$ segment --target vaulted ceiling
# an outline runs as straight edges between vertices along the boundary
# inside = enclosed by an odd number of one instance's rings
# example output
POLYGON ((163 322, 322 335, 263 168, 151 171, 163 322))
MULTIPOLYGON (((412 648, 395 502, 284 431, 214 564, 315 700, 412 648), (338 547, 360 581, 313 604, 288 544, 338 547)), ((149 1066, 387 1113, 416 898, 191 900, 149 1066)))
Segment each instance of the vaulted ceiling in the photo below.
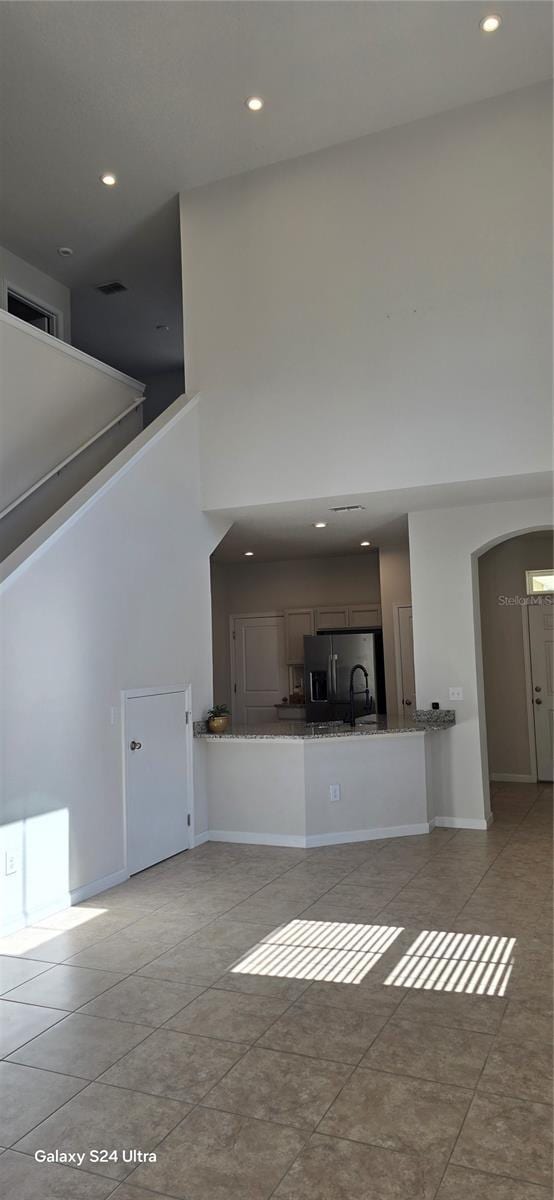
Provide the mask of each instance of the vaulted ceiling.
POLYGON ((491 6, 504 18, 498 34, 483 35, 478 25, 488 5, 472 0, 373 0, 369 2, 302 0, 243 0, 63 2, 5 2, 0 5, 2 132, 1 240, 8 248, 77 291, 110 348, 106 302, 91 291, 94 284, 119 277, 130 287, 126 297, 112 299, 124 305, 122 365, 134 371, 169 369, 180 356, 179 253, 176 195, 180 190, 538 82, 551 75, 551 5, 540 0, 512 0, 491 6), (255 92, 265 97, 263 112, 250 114, 243 100, 255 92), (104 188, 98 178, 107 169, 117 174, 117 188, 104 188), (74 248, 73 258, 60 259, 56 249, 64 244, 74 248), (161 338, 156 323, 170 324, 170 331, 161 338))

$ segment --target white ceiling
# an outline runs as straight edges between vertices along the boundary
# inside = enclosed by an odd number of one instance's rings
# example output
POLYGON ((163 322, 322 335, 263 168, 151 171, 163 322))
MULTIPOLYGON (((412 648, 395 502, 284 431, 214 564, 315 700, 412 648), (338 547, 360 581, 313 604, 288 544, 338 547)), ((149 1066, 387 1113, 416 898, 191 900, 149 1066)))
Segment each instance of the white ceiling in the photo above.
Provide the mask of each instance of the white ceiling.
MULTIPOLYGON (((2 122, 2 241, 14 252, 70 286, 84 290, 111 277, 131 283, 128 296, 115 298, 122 314, 125 361, 136 356, 136 369, 166 369, 180 353, 179 338, 177 225, 172 199, 183 189, 535 83, 551 76, 551 5, 540 0, 511 0, 491 5, 505 18, 498 34, 480 34, 477 22, 492 6, 472 0, 374 0, 367 2, 300 0, 201 0, 194 2, 115 0, 103 1, 0 3, 2 110, 13 117, 2 122), (246 95, 259 92, 267 101, 262 113, 252 116, 243 105, 246 95), (119 186, 109 191, 97 181, 101 172, 110 169, 118 176, 119 186), (159 321, 173 326, 162 347, 152 325, 159 321), (74 258, 61 260, 55 252, 59 245, 73 246, 74 258)), ((98 333, 113 354, 108 333, 113 309, 90 308, 98 333)))
POLYGON ((219 562, 244 562, 245 566, 254 561, 282 561, 287 559, 369 553, 359 542, 370 539, 373 549, 407 542, 408 535, 407 513, 433 508, 452 507, 552 495, 552 476, 548 473, 537 474, 505 477, 341 497, 226 510, 224 514, 234 524, 212 556, 219 562), (361 504, 362 512, 334 513, 329 509, 342 504, 361 504), (326 529, 314 529, 315 521, 327 521, 326 529), (244 558, 246 549, 254 552, 254 559, 244 558))

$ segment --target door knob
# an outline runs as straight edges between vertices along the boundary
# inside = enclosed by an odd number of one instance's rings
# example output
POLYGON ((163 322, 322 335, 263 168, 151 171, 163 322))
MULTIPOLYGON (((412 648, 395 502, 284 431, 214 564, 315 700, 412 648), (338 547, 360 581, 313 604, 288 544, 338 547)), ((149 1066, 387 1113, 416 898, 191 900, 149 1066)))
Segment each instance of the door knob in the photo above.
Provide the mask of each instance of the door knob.
POLYGON ((134 740, 130 742, 130 747, 131 751, 133 751, 140 750, 142 747, 142 743, 134 740))
POLYGON ((542 704, 542 700, 538 698, 536 698, 535 702, 537 705, 541 705, 542 704))
POLYGON ((405 702, 406 705, 409 706, 410 706, 412 702, 411 701, 410 699, 406 699, 405 702))
POLYGON ((534 692, 540 692, 542 689, 540 685, 536 685, 534 690, 536 691, 534 692))

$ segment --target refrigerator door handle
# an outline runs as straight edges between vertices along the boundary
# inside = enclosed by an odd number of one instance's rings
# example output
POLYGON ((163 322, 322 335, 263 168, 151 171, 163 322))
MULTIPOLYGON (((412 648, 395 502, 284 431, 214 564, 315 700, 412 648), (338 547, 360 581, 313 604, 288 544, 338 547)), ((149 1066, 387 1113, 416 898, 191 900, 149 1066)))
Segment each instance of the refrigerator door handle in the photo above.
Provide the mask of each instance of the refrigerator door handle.
POLYGON ((327 699, 330 700, 334 698, 334 691, 333 660, 333 656, 330 654, 328 658, 327 681, 327 690, 328 692, 327 699))
POLYGON ((333 654, 332 658, 333 662, 333 672, 332 676, 333 682, 333 690, 334 698, 337 699, 337 670, 338 654, 333 654))

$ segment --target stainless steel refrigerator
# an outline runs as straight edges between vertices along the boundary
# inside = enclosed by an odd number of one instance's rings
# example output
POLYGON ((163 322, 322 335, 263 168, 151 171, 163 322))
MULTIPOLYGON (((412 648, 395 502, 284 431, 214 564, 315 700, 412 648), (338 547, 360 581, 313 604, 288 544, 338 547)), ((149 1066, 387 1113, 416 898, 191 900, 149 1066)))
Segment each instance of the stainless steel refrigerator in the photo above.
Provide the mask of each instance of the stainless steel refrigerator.
POLYGON ((373 716, 386 712, 383 658, 382 630, 375 630, 371 632, 359 633, 340 632, 304 637, 304 679, 307 722, 349 721, 351 711, 350 688, 352 683, 354 694, 354 715, 356 719, 365 715, 373 716))

